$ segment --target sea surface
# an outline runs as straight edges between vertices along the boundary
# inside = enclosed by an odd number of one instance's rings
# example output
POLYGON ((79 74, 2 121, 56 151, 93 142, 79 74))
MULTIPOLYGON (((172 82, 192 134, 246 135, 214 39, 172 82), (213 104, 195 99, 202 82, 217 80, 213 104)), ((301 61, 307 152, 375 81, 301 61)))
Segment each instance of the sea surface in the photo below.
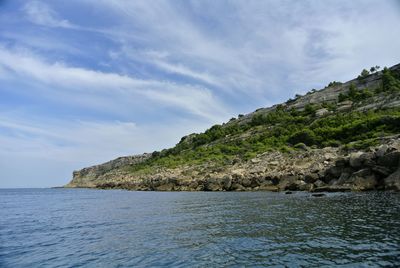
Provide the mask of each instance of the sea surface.
POLYGON ((291 194, 262 192, 136 192, 112 190, 58 189, 0 189, 0 267, 263 267, 267 266, 276 267, 400 267, 400 194, 386 192, 329 194, 324 197, 313 197, 307 193, 295 193, 291 194))

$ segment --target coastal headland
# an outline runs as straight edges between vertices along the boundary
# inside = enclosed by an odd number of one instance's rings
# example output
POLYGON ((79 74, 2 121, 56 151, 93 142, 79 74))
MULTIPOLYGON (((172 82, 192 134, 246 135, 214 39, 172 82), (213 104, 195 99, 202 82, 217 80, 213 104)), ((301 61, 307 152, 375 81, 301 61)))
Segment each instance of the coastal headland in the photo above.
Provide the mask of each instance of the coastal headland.
POLYGON ((359 77, 344 83, 334 81, 321 90, 312 90, 303 96, 299 95, 281 104, 259 109, 252 113, 238 116, 221 125, 215 125, 201 134, 191 134, 182 138, 175 147, 141 155, 121 157, 106 163, 86 168, 73 172, 73 179, 64 187, 141 190, 150 191, 289 191, 297 190, 315 192, 330 191, 352 191, 391 190, 400 191, 400 63, 390 68, 382 69, 373 67, 370 71, 364 70, 359 77))

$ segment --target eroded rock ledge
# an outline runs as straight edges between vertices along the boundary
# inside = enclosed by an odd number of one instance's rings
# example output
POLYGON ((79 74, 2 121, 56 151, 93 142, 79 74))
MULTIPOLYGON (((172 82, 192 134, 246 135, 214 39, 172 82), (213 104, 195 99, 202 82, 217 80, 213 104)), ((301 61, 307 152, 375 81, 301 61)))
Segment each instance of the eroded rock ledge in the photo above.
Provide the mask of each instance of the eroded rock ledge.
POLYGON ((329 147, 321 149, 304 148, 302 150, 289 153, 273 152, 267 152, 245 162, 240 161, 221 167, 213 167, 211 163, 200 166, 188 166, 175 169, 165 169, 157 170, 150 174, 133 174, 122 168, 118 168, 118 163, 125 163, 121 167, 126 166, 128 160, 133 165, 145 160, 149 155, 134 156, 129 159, 119 159, 97 166, 74 172, 74 179, 66 187, 83 187, 107 189, 117 188, 130 190, 157 191, 292 191, 298 190, 315 192, 328 191, 352 191, 391 190, 400 191, 400 140, 399 136, 384 139, 381 145, 362 151, 348 152, 342 149, 329 147))

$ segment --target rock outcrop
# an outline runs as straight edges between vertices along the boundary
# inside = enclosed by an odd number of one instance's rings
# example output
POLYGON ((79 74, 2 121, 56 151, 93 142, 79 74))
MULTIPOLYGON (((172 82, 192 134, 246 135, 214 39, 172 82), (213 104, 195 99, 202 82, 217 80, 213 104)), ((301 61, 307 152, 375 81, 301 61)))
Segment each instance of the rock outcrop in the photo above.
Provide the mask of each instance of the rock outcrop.
POLYGON ((144 161, 149 158, 152 154, 141 154, 143 155, 127 156, 118 158, 102 164, 89 167, 83 169, 78 171, 73 171, 73 179, 70 183, 65 186, 67 187, 96 187, 101 181, 101 177, 113 170, 126 166, 138 164, 144 161))
MULTIPOLYGON (((189 164, 182 164, 169 166, 145 164, 156 157, 152 154, 121 157, 109 162, 73 172, 73 180, 65 187, 83 187, 109 189, 115 188, 135 190, 178 191, 293 191, 297 190, 314 192, 339 191, 400 190, 400 130, 399 126, 400 92, 400 63, 390 68, 393 75, 387 82, 390 88, 384 92, 384 72, 378 72, 362 78, 349 81, 345 83, 335 83, 319 91, 313 91, 282 104, 259 109, 252 113, 234 118, 219 128, 234 126, 239 129, 247 129, 233 136, 224 134, 215 139, 200 144, 205 149, 216 144, 231 145, 246 139, 249 146, 249 137, 267 134, 284 132, 286 126, 279 122, 274 125, 253 125, 254 118, 271 115, 275 111, 294 111, 298 113, 307 112, 311 108, 315 107, 313 115, 307 117, 311 123, 338 114, 342 116, 348 113, 356 114, 354 121, 359 114, 369 114, 370 110, 380 113, 379 120, 369 121, 369 117, 359 125, 363 129, 357 137, 365 136, 368 142, 365 150, 357 150, 346 145, 357 140, 347 139, 344 144, 334 140, 313 146, 307 146, 307 138, 316 141, 313 137, 311 131, 302 134, 306 140, 293 142, 288 138, 290 150, 282 151, 272 147, 256 155, 252 152, 251 157, 225 158, 224 163, 214 164, 212 158, 202 162, 193 161, 189 164), (374 126, 374 133, 364 134, 370 130, 370 126, 374 126), (389 115, 384 112, 391 109, 392 113, 389 115), (390 126, 384 130, 385 124, 390 126)), ((189 150, 194 150, 197 134, 191 134, 181 139, 181 151, 171 149, 173 155, 189 150)), ((277 112, 270 120, 275 120, 280 116, 277 112)), ((354 128, 345 135, 353 136, 354 128)), ((277 139, 282 134, 274 134, 277 139)), ((327 132, 323 132, 321 141, 327 132)), ((303 113, 299 118, 306 117, 303 113)), ((303 124, 303 129, 308 126, 303 124)))
POLYGON ((214 169, 210 166, 188 166, 184 168, 161 170, 153 174, 134 175, 128 171, 112 168, 126 161, 132 164, 136 164, 146 159, 150 155, 143 155, 125 159, 121 158, 96 166, 74 172, 74 178, 67 187, 89 187, 107 189, 116 188, 134 190, 179 191, 305 191, 316 192, 390 190, 400 191, 400 135, 384 139, 381 145, 365 151, 357 151, 349 152, 339 148, 307 149, 303 151, 298 151, 286 153, 276 152, 260 154, 249 161, 241 161, 223 168, 214 169))

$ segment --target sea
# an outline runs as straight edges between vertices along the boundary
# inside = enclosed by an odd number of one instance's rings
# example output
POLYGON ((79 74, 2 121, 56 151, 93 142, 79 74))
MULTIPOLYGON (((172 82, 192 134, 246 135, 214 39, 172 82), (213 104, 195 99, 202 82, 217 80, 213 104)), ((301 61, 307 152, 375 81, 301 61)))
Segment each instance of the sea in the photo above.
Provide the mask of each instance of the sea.
POLYGON ((144 192, 116 190, 64 189, 0 189, 0 267, 400 267, 400 194, 388 192, 348 193, 329 193, 321 197, 314 197, 310 193, 296 192, 290 194, 266 192, 144 192))

